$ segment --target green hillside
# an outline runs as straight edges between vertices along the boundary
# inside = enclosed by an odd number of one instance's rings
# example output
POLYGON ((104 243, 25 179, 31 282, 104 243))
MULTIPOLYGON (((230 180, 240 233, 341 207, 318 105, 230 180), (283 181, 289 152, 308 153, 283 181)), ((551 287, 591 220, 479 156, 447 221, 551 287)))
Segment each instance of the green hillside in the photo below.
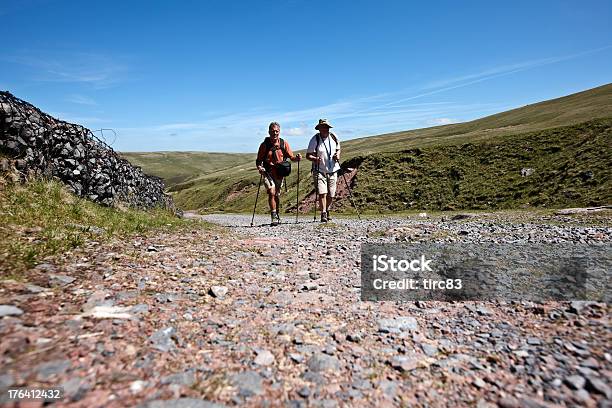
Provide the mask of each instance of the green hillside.
POLYGON ((524 133, 531 131, 570 125, 588 121, 597 118, 612 117, 612 84, 607 84, 593 89, 507 111, 468 122, 387 134, 351 140, 344 144, 345 149, 350 156, 382 152, 391 152, 408 148, 451 144, 472 143, 493 138, 495 136, 503 136, 524 133))
POLYGON ((353 159, 353 164, 360 167, 354 198, 360 208, 371 211, 392 212, 413 209, 443 210, 478 209, 506 209, 532 207, 596 206, 612 203, 612 118, 594 120, 576 125, 520 134, 477 143, 467 143, 456 146, 440 146, 409 149, 394 153, 379 153, 353 159))
MULTIPOLYGON (((611 201, 605 194, 596 199, 586 199, 591 184, 547 190, 546 196, 537 200, 528 191, 537 191, 538 183, 529 188, 530 183, 544 175, 537 170, 534 177, 521 178, 523 196, 514 191, 516 178, 522 168, 541 168, 537 163, 549 163, 552 167, 546 169, 550 182, 571 182, 562 176, 563 172, 570 172, 578 162, 570 160, 575 153, 572 138, 587 132, 592 139, 587 144, 594 143, 600 146, 600 151, 586 154, 583 159, 597 163, 605 162, 612 154, 611 148, 602 135, 609 135, 609 121, 591 121, 598 118, 612 118, 612 83, 600 87, 563 97, 526 106, 468 122, 355 139, 343 143, 343 159, 347 165, 360 165, 355 194, 362 205, 374 211, 396 211, 401 208, 509 208, 516 205, 545 206, 563 206, 590 202, 611 201), (463 175, 465 183, 474 181, 467 175, 472 171, 498 185, 494 190, 471 194, 471 198, 463 197, 458 201, 445 196, 432 201, 431 197, 414 200, 407 189, 403 173, 397 173, 397 162, 410 163, 411 149, 420 149, 435 158, 436 167, 413 168, 411 173, 415 183, 423 184, 428 180, 439 182, 448 175, 439 167, 448 161, 455 163, 470 163, 472 169, 463 175), (551 162, 554 152, 541 148, 539 138, 547 138, 548 143, 563 151, 563 159, 551 162), (533 150, 534 154, 526 155, 523 162, 515 160, 512 152, 514 148, 533 150), (492 152, 501 152, 493 161, 496 166, 488 166, 486 156, 492 152), (495 174, 496 168, 513 175, 501 180, 495 174), (400 204, 388 206, 387 192, 400 204), (502 190, 512 191, 517 197, 510 199, 502 190), (563 192, 568 189, 578 188, 579 193, 563 192), (557 129, 551 133, 539 132, 546 129, 557 129), (459 154, 451 155, 458 148, 459 154), (377 180, 378 175, 385 175, 377 180)), ((251 211, 260 177, 253 167, 252 157, 233 167, 209 172, 170 186, 176 202, 182 209, 199 209, 203 211, 251 211)), ((286 207, 295 205, 296 163, 293 172, 287 181, 289 189, 283 199, 286 207)), ((312 188, 308 174, 311 162, 304 162, 301 171, 301 197, 312 188)), ((609 174, 599 174, 594 181, 602 188, 611 186, 609 174)), ((260 200, 259 211, 266 211, 266 200, 260 200)))
POLYGON ((167 185, 173 185, 182 182, 189 178, 227 168, 237 162, 254 161, 256 154, 228 153, 190 152, 148 152, 144 153, 136 152, 125 152, 120 154, 135 165, 142 167, 149 174, 161 177, 165 181, 167 185))

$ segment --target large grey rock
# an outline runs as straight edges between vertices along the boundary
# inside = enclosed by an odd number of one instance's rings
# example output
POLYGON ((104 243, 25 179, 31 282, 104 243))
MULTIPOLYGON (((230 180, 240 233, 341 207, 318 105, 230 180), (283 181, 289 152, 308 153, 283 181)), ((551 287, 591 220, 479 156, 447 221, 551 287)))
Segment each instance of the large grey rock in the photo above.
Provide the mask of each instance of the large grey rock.
POLYGON ((23 310, 15 306, 11 305, 0 305, 0 317, 9 316, 18 316, 23 314, 23 310))
POLYGON ((586 381, 584 377, 577 375, 573 375, 565 378, 565 383, 572 388, 576 390, 582 389, 585 385, 586 381))
POLYGON ((405 356, 394 356, 390 361, 390 365, 395 369, 399 371, 404 372, 412 370, 418 367, 419 359, 413 356, 411 357, 405 356))
POLYGON ((64 286, 70 284, 76 280, 75 278, 66 275, 58 274, 50 274, 49 276, 50 284, 54 286, 64 286))
POLYGON ((378 383, 378 388, 381 390, 383 395, 390 398, 394 398, 396 394, 399 387, 398 383, 393 381, 387 380, 381 380, 379 384, 378 383))
POLYGON ((593 393, 601 394, 607 398, 612 398, 612 391, 610 388, 603 380, 596 377, 587 377, 586 380, 585 389, 593 393))
POLYGON ((431 357, 432 356, 436 355, 438 352, 438 347, 434 345, 431 345, 426 343, 422 343, 420 344, 421 348, 426 355, 431 357))
POLYGON ((168 352, 174 350, 176 347, 174 340, 176 333, 176 329, 172 327, 165 327, 155 332, 149 337, 149 341, 155 349, 159 350, 163 352, 168 352))
POLYGON ((258 351, 257 355, 254 361, 257 365, 267 366, 272 364, 275 360, 275 358, 273 354, 268 350, 263 349, 258 351))
POLYGON ((40 364, 35 369, 37 376, 37 380, 42 381, 47 381, 54 377, 54 376, 64 374, 68 369, 71 365, 70 360, 56 360, 40 364))
POLYGON ((190 386, 194 384, 196 380, 195 374, 194 370, 186 370, 186 371, 169 375, 162 378, 161 381, 162 384, 176 384, 186 386, 190 386))
POLYGON ((377 322, 379 332, 384 333, 398 333, 402 331, 412 330, 411 331, 417 330, 418 324, 415 318, 411 317, 397 317, 395 318, 379 319, 377 322))
POLYGON ((339 370, 340 366, 340 362, 336 357, 325 354, 319 352, 315 352, 308 361, 307 365, 309 369, 314 372, 319 372, 333 370, 339 370))
POLYGON ((7 373, 8 374, 4 374, 0 375, 0 389, 4 389, 10 387, 15 384, 15 380, 13 376, 11 374, 7 373))
POLYGON ((178 398, 180 399, 162 400, 157 400, 148 402, 143 406, 146 408, 222 408, 226 406, 211 402, 206 400, 202 400, 193 398, 178 398))
POLYGON ((138 304, 131 307, 130 312, 134 314, 145 313, 147 313, 149 310, 149 306, 146 304, 138 304))
POLYGON ((321 386, 327 383, 327 379, 322 375, 319 373, 311 371, 307 371, 302 374, 302 379, 304 380, 318 385, 321 386))
POLYGON ((79 401, 88 392, 91 387, 88 382, 81 378, 76 377, 68 380, 61 384, 61 386, 64 390, 64 397, 72 401, 79 401))
POLYGON ((592 301, 571 301, 569 311, 576 314, 581 314, 585 312, 587 310, 594 307, 599 307, 599 303, 592 301))
POLYGON ((238 388, 240 396, 249 397, 255 395, 261 395, 264 393, 263 384, 263 379, 257 372, 251 371, 244 371, 246 372, 236 373, 231 377, 231 381, 234 386, 238 388))
POLYGON ((27 283, 26 288, 30 293, 40 293, 45 291, 49 289, 32 284, 28 284, 27 283))
POLYGON ((213 297, 221 299, 225 297, 228 292, 228 288, 225 286, 211 286, 209 290, 209 292, 213 297))

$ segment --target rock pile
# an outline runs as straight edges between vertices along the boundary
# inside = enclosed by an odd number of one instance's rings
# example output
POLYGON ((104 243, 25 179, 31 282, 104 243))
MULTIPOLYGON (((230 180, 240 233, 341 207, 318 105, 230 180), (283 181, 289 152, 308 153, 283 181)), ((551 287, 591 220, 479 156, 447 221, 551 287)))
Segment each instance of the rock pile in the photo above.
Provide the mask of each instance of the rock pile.
MULTIPOLYGON (((14 96, 8 92, 0 92, 0 152, 12 158, 14 166, 23 176, 29 173, 61 179, 77 195, 108 206, 124 203, 131 206, 148 208, 158 206, 173 208, 172 199, 164 193, 164 186, 161 179, 144 174, 142 170, 121 157, 109 146, 95 137, 90 130, 82 126, 61 121, 44 113, 34 106, 14 96)), ((8 167, 5 159, 2 168, 8 167)))

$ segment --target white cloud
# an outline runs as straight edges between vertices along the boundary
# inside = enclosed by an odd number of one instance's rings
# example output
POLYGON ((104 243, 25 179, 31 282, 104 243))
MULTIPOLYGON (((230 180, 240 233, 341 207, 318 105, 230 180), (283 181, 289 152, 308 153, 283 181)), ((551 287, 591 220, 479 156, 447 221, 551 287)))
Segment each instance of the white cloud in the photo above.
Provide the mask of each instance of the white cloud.
POLYGON ((200 128, 201 125, 196 123, 170 123, 172 124, 168 124, 157 126, 150 129, 153 130, 164 131, 181 130, 191 130, 200 128))
POLYGON ((89 97, 81 95, 75 94, 71 95, 69 95, 66 99, 66 101, 71 102, 76 104, 87 105, 97 105, 96 101, 89 97))
POLYGON ((426 122, 430 125, 435 126, 445 125, 460 122, 456 119, 455 119, 443 117, 444 118, 438 118, 432 119, 426 122))
POLYGON ((476 73, 470 74, 448 79, 433 81, 420 88, 427 91, 425 92, 401 98, 394 101, 385 103, 375 107, 362 111, 362 113, 370 110, 383 108, 388 106, 442 93, 451 90, 464 87, 485 81, 546 65, 557 63, 595 53, 612 48, 612 44, 607 46, 567 55, 520 62, 512 64, 495 67, 476 73))
POLYGON ((94 124, 98 124, 108 122, 108 120, 99 117, 89 116, 83 116, 75 115, 71 113, 63 112, 49 112, 49 115, 60 120, 71 123, 82 125, 88 127, 94 124))
POLYGON ((335 126, 335 132, 341 140, 375 134, 387 133, 430 126, 432 118, 451 121, 453 117, 467 117, 471 112, 487 113, 499 110, 498 105, 486 104, 459 104, 447 102, 441 103, 397 104, 382 108, 375 108, 365 113, 359 113, 356 109, 368 106, 361 100, 356 100, 351 103, 334 104, 283 113, 275 111, 231 114, 195 123, 174 123, 143 127, 123 128, 116 129, 119 135, 117 148, 124 151, 183 150, 229 151, 233 147, 237 146, 242 151, 254 151, 267 133, 267 125, 272 119, 281 123, 281 137, 294 138, 291 145, 294 150, 305 148, 309 139, 316 131, 314 127, 319 117, 328 117, 335 126), (169 138, 168 131, 180 131, 175 137, 169 138), (138 143, 137 140, 146 140, 146 144, 138 143), (284 119, 303 119, 289 122, 284 119), (251 147, 245 149, 244 144, 251 147))
POLYGON ((31 70, 31 80, 45 82, 85 83, 99 89, 109 87, 123 80, 127 71, 127 66, 108 56, 102 54, 70 52, 40 52, 24 51, 17 54, 1 57, 0 59, 6 62, 18 64, 27 67, 31 70))
MULTIPOLYGON (((219 112, 218 116, 206 115, 209 119, 198 122, 183 124, 169 124, 136 128, 117 129, 123 139, 146 140, 156 146, 136 146, 142 150, 172 150, 191 149, 210 150, 212 145, 219 151, 228 151, 230 142, 235 141, 234 146, 252 145, 253 151, 267 133, 268 123, 273 120, 282 124, 282 134, 291 137, 310 136, 315 133, 314 126, 319 118, 327 118, 332 121, 341 139, 343 135, 343 129, 351 129, 344 134, 352 138, 375 134, 388 133, 423 127, 443 125, 457 122, 459 117, 466 119, 502 111, 510 107, 501 104, 457 103, 450 101, 432 101, 415 103, 414 100, 440 94, 455 89, 522 71, 571 59, 610 48, 610 46, 575 54, 514 63, 448 79, 433 81, 419 88, 337 101, 324 105, 289 111, 267 108, 257 108, 238 113, 225 113, 219 112), (168 140, 167 130, 182 130, 178 137, 168 140)), ((296 141, 295 149, 304 148, 308 137, 296 141)))
POLYGON ((307 130, 306 126, 303 126, 299 127, 292 127, 282 130, 282 134, 283 134, 287 136, 302 136, 306 134, 307 130))
POLYGON ((607 46, 567 55, 563 56, 543 58, 539 59, 524 61, 512 64, 503 65, 494 67, 475 73, 430 82, 422 87, 423 90, 434 89, 448 90, 507 75, 538 67, 573 59, 590 54, 612 48, 612 44, 607 46))

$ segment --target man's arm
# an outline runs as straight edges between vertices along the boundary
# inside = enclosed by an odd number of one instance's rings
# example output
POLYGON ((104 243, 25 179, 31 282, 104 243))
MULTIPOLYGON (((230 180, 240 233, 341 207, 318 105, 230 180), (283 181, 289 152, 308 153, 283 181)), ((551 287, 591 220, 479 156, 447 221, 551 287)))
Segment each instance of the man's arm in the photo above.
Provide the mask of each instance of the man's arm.
POLYGON ((310 161, 317 162, 318 160, 318 155, 316 151, 317 148, 316 143, 316 139, 314 136, 309 143, 309 145, 307 149, 306 158, 306 159, 310 161))
POLYGON ((283 141, 285 142, 285 149, 291 161, 300 161, 301 159, 301 154, 294 155, 287 141, 283 141))
POLYGON ((266 147, 264 143, 261 143, 257 155, 256 162, 256 166, 260 174, 264 174, 265 173, 265 169, 263 166, 264 161, 266 153, 266 147))

